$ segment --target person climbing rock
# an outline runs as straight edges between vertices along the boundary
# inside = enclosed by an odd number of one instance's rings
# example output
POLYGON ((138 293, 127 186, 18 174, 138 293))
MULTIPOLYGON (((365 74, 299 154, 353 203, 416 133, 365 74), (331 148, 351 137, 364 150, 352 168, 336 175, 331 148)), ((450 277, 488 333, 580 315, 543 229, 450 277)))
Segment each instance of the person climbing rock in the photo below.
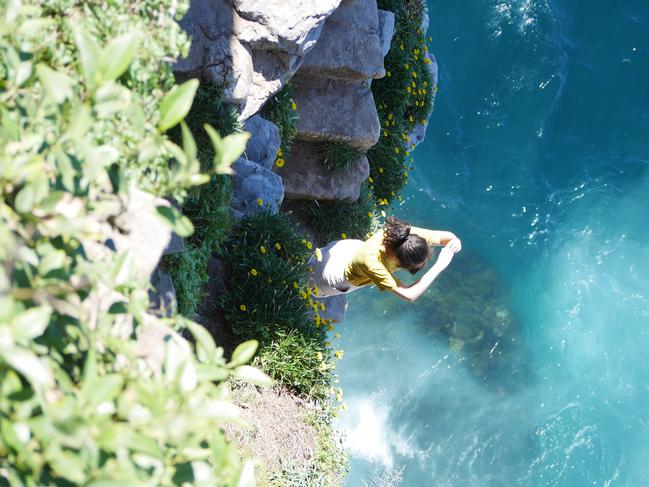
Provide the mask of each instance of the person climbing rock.
POLYGON ((352 292, 368 285, 374 284, 382 291, 389 290, 406 301, 413 302, 423 294, 442 271, 450 264, 454 255, 461 250, 461 241, 451 232, 418 228, 394 217, 387 217, 384 227, 365 241, 352 239, 339 240, 331 242, 325 247, 317 250, 310 263, 313 273, 313 282, 318 288, 318 296, 325 297, 352 292), (420 279, 409 285, 402 284, 392 273, 401 267, 414 274, 424 268, 431 257, 435 246, 443 246, 435 263, 420 279))

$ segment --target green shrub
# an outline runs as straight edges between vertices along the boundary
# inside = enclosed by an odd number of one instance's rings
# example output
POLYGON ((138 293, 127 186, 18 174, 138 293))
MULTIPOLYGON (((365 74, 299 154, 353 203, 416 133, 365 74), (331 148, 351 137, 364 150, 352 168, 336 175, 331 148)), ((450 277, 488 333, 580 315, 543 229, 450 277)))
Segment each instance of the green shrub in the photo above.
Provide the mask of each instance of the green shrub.
POLYGON ((363 186, 359 200, 351 203, 342 201, 295 201, 288 207, 306 221, 315 234, 318 245, 325 245, 331 241, 347 238, 364 240, 377 230, 379 224, 377 211, 370 191, 367 186, 363 186))
POLYGON ((343 142, 332 140, 321 142, 316 145, 316 151, 318 156, 318 160, 333 174, 340 173, 350 169, 353 165, 357 163, 359 158, 363 153, 359 150, 354 148, 343 142))
POLYGON ((381 136, 378 143, 368 151, 374 197, 379 205, 386 205, 396 199, 407 182, 407 171, 413 159, 408 159, 411 146, 408 134, 419 124, 424 124, 433 107, 434 94, 437 90, 427 66, 430 62, 426 56, 428 50, 424 36, 420 29, 423 13, 424 5, 422 0, 379 0, 378 4, 379 8, 394 12, 396 19, 395 30, 390 49, 385 58, 386 77, 372 82, 372 91, 381 123, 381 136))
POLYGON ((268 346, 263 347, 255 360, 255 364, 274 379, 300 394, 316 400, 324 401, 331 396, 332 376, 331 370, 334 368, 330 351, 319 337, 305 335, 295 330, 287 331, 277 331, 273 340, 268 346))
MULTIPOLYGON (((190 318, 195 316, 197 309, 203 298, 205 285, 208 279, 207 268, 208 260, 213 253, 218 252, 230 225, 229 205, 232 193, 230 178, 222 175, 212 175, 208 183, 191 189, 182 207, 182 212, 192 223, 195 229, 194 234, 185 240, 185 251, 178 254, 166 256, 165 260, 175 286, 179 313, 190 318)), ((209 135, 203 127, 207 124, 217 129, 221 135, 229 135, 241 131, 242 127, 233 108, 223 102, 221 90, 216 86, 204 83, 199 86, 186 120, 187 125, 196 140, 197 156, 203 170, 207 170, 214 162, 214 149, 209 135)), ((178 141, 181 137, 180 130, 176 128, 171 130, 171 137, 178 141)))
MULTIPOLYGON (((0 315, 0 485, 179 485, 183 484, 232 485, 249 476, 251 464, 240 465, 237 452, 226 442, 220 427, 237 416, 223 381, 230 376, 268 382, 258 370, 242 365, 251 358, 257 345, 248 342, 235 352, 229 365, 204 328, 180 317, 164 321, 148 312, 148 276, 135 272, 132 254, 111 249, 109 242, 120 229, 121 218, 128 210, 126 202, 146 191, 184 201, 189 188, 209 181, 214 169, 202 174, 194 140, 187 129, 182 130, 182 148, 168 139, 167 130, 181 122, 190 107, 198 83, 193 81, 174 87, 168 59, 177 55, 184 38, 174 18, 187 7, 170 0, 95 3, 65 0, 50 0, 22 6, 19 2, 3 2, 0 11, 0 315), (143 351, 146 333, 160 337, 155 353, 143 351), (174 333, 168 325, 187 328, 195 341, 195 346, 174 333)), ((246 136, 221 139, 214 135, 216 169, 225 173, 233 160, 225 153, 240 154, 246 136)), ((167 206, 140 207, 137 214, 151 213, 182 235, 191 234, 191 223, 167 206)))
POLYGON ((261 115, 278 126, 281 140, 281 152, 280 157, 289 153, 294 139, 297 133, 297 126, 298 118, 297 107, 293 99, 293 84, 287 83, 282 89, 267 101, 260 111, 261 115))
POLYGON ((231 229, 230 236, 224 244, 221 257, 226 267, 226 286, 228 290, 222 301, 226 319, 235 333, 241 337, 254 337, 264 345, 272 342, 276 331, 296 329, 310 336, 317 331, 308 315, 307 301, 306 274, 308 255, 307 243, 299 234, 295 226, 283 215, 259 214, 245 218, 231 229))

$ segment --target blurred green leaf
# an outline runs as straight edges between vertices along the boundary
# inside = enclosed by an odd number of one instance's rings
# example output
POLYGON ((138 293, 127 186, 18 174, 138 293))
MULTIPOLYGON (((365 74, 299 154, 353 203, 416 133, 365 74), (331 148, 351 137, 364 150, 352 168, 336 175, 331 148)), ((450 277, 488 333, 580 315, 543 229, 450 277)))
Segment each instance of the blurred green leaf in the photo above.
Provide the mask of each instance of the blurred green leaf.
POLYGON ((16 211, 23 213, 29 213, 32 209, 34 204, 35 198, 35 190, 34 185, 28 184, 19 191, 17 195, 14 203, 16 211))
POLYGON ((248 363, 253 357, 258 347, 258 342, 255 340, 249 340, 244 342, 237 346, 232 355, 231 360, 227 367, 234 367, 248 363))
POLYGON ((233 481, 231 485, 233 487, 254 487, 256 482, 255 479, 254 465, 250 460, 246 460, 240 468, 238 473, 236 477, 233 481))
POLYGON ((73 82, 66 74, 53 70, 44 64, 39 64, 37 67, 37 72, 41 82, 46 91, 57 104, 61 104, 73 94, 72 90, 73 82))
POLYGON ((274 385, 272 379, 257 368, 246 365, 243 365, 238 367, 233 371, 232 375, 238 378, 255 385, 267 387, 274 385))
POLYGON ((81 69, 87 84, 92 87, 97 66, 97 62, 100 56, 100 49, 93 37, 81 27, 76 27, 73 29, 75 42, 79 51, 81 69))
POLYGON ((50 318, 53 310, 48 306, 40 306, 31 308, 17 315, 13 324, 14 334, 17 338, 21 338, 25 340, 30 340, 39 336, 41 336, 49 324, 50 318))
POLYGON ((160 104, 160 120, 158 125, 158 129, 163 132, 176 125, 185 118, 191 107, 197 89, 199 84, 198 80, 192 79, 180 85, 176 85, 172 89, 162 100, 160 104))
POLYGON ((52 375, 48 367, 30 350, 20 347, 15 347, 5 350, 0 349, 0 358, 24 376, 36 389, 40 389, 44 387, 52 384, 53 380, 52 375))
POLYGON ((127 33, 116 38, 110 41, 106 47, 100 53, 97 65, 97 69, 99 74, 99 82, 103 83, 107 81, 112 81, 120 77, 126 70, 130 64, 138 48, 138 37, 136 33, 127 33))
POLYGON ((189 219, 181 214, 178 209, 172 206, 161 206, 156 207, 157 214, 167 223, 171 226, 172 230, 180 236, 185 237, 190 236, 194 231, 193 225, 189 219))
POLYGON ((189 320, 185 320, 185 325, 191 333, 196 341, 199 360, 202 362, 210 362, 215 357, 216 349, 216 345, 212 337, 204 326, 189 320))

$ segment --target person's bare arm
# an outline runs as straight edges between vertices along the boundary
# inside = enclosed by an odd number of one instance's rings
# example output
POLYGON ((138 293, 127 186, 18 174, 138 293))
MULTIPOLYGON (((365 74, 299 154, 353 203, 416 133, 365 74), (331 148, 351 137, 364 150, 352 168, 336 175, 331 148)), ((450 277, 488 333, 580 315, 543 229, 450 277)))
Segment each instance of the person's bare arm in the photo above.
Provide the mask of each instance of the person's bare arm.
POLYGON ((449 231, 437 230, 431 230, 415 227, 411 227, 411 233, 418 235, 424 238, 427 242, 429 246, 446 246, 452 241, 457 238, 455 234, 449 231))
POLYGON ((447 246, 446 245, 441 251, 434 265, 418 280, 414 283, 408 286, 400 285, 391 291, 401 298, 407 301, 412 302, 416 301, 428 288, 442 271, 449 265, 455 253, 456 253, 447 246))

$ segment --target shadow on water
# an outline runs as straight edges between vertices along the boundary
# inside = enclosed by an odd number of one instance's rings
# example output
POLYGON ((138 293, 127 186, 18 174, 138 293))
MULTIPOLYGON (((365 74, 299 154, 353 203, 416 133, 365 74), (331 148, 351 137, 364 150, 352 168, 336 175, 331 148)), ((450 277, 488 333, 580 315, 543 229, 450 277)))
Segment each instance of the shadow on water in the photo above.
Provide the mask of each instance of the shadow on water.
POLYGON ((464 251, 455 257, 451 266, 439 276, 435 283, 417 302, 415 324, 423 334, 447 343, 451 353, 456 356, 459 362, 464 363, 479 382, 500 393, 511 393, 521 389, 535 380, 530 365, 529 351, 522 336, 521 323, 509 306, 508 293, 496 271, 477 254, 464 251))

